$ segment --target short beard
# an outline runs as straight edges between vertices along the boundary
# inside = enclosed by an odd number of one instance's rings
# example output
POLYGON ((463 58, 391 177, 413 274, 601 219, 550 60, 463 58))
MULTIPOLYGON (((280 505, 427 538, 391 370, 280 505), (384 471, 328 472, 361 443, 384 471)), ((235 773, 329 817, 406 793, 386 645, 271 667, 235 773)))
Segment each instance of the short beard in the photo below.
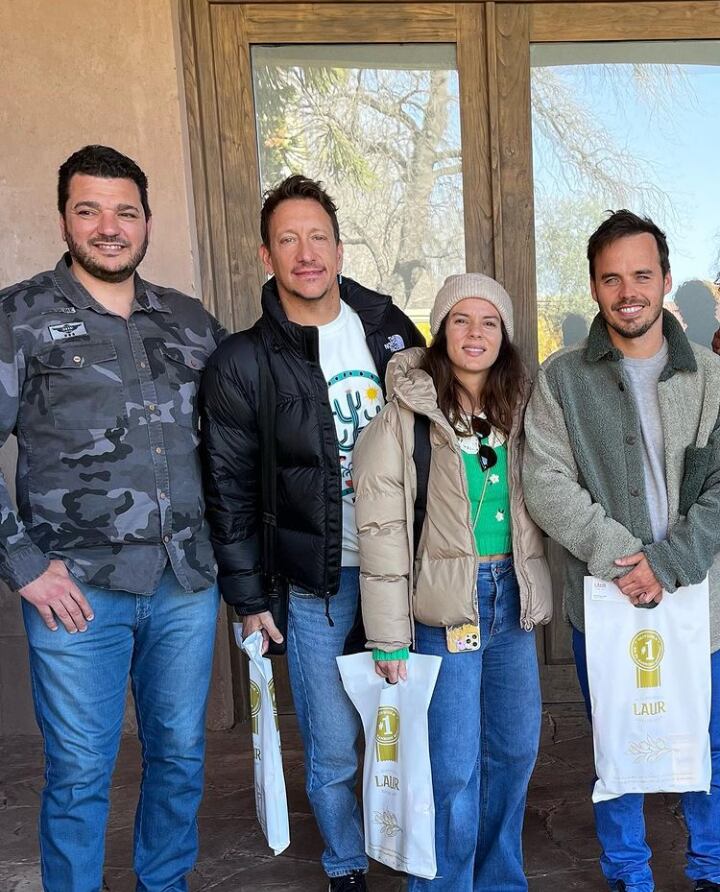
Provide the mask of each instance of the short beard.
POLYGON ((661 304, 655 316, 649 321, 643 325, 637 328, 628 330, 621 327, 612 320, 608 318, 602 310, 600 310, 602 316, 607 325, 622 337, 629 340, 641 337, 647 333, 653 326, 661 315, 663 308, 661 304))
POLYGON ((70 233, 65 231, 65 240, 72 259, 84 270, 96 279, 109 283, 118 283, 123 282, 130 278, 144 258, 148 247, 149 239, 147 231, 143 242, 136 252, 132 255, 124 266, 117 268, 109 269, 96 260, 87 250, 74 241, 70 233))

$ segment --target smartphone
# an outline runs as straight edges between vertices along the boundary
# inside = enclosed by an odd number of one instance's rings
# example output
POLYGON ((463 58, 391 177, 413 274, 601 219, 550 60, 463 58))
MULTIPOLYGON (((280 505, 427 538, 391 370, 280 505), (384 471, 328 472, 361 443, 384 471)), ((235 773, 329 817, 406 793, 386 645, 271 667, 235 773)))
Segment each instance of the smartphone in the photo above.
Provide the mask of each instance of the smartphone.
POLYGON ((448 651, 452 653, 461 653, 478 650, 481 644, 479 627, 474 624, 463 624, 450 626, 446 628, 446 638, 448 651))

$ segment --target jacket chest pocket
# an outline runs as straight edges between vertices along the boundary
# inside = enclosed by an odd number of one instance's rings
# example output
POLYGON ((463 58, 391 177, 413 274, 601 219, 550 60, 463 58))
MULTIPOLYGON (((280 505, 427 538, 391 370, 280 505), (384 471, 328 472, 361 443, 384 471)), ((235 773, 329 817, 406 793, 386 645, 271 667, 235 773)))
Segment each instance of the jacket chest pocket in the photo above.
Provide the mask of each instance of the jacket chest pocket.
POLYGON ((161 345, 160 350, 165 371, 158 383, 158 394, 163 412, 163 419, 196 430, 198 429, 198 413, 197 398, 201 376, 209 357, 195 348, 166 345, 161 345))
POLYGON ((62 429, 115 429, 127 426, 127 413, 126 396, 115 346, 109 341, 91 343, 74 341, 70 344, 57 344, 35 357, 31 371, 43 375, 47 385, 47 402, 55 427, 62 429))

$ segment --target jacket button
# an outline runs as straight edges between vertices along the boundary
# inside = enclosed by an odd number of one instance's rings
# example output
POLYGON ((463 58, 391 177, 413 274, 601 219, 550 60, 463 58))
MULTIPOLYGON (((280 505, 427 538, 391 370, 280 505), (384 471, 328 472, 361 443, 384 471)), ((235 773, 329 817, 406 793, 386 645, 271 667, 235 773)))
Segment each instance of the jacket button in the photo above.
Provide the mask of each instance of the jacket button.
POLYGON ((82 357, 78 355, 77 355, 73 357, 73 362, 77 364, 80 364, 82 361, 82 357))
POLYGON ((625 391, 625 386, 623 382, 621 380, 618 385, 620 391, 623 392, 625 391))
POLYGON ((634 445, 636 441, 636 436, 634 435, 628 435, 626 438, 626 443, 629 445, 634 445))
POLYGON ((631 496, 636 497, 640 496, 640 490, 636 488, 632 488, 630 491, 631 496))
POLYGON ((167 544, 171 542, 171 536, 169 535, 164 535, 163 538, 164 543, 167 544))

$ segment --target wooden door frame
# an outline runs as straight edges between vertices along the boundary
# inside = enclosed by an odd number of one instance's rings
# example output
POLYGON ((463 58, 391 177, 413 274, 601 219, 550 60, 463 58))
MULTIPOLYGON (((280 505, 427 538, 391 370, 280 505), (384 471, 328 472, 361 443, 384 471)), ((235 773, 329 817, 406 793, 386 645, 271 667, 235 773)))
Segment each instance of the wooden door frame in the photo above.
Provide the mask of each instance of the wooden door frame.
POLYGON ((207 302, 225 323, 236 329, 252 323, 259 313, 259 291, 265 276, 256 257, 260 203, 250 52, 252 44, 293 43, 456 43, 459 70, 464 192, 474 200, 465 202, 465 233, 467 265, 495 273, 493 246, 497 215, 492 201, 496 174, 491 168, 489 103, 487 99, 487 52, 483 4, 471 3, 352 3, 352 17, 348 17, 348 3, 324 3, 319 16, 315 4, 215 2, 211 0, 180 0, 180 27, 193 184, 200 250, 200 268, 207 302), (242 35, 239 43, 230 39, 231 34, 242 35), (242 207, 242 213, 233 213, 232 208, 242 207))
MULTIPOLYGON (((505 210, 501 232, 506 262, 520 263, 511 293, 531 295, 532 309, 527 323, 537 330, 532 165, 532 136, 530 122, 530 44, 535 43, 694 39, 720 39, 720 0, 702 1, 655 0, 651 2, 593 2, 532 2, 496 4, 496 39, 498 47, 498 71, 496 91, 499 103, 515 107, 512 133, 519 134, 509 145, 506 141, 510 125, 500 137, 501 167, 508 167, 510 152, 517 167, 530 172, 526 178, 507 176, 501 178, 500 196, 495 200, 505 210)), ((544 627, 540 647, 541 682, 545 702, 559 702, 577 699, 577 681, 574 665, 570 663, 550 665, 549 656, 554 649, 552 636, 561 633, 559 624, 554 623, 544 627)), ((559 563, 552 560, 554 591, 560 591, 559 563)), ((548 551, 557 557, 561 550, 555 543, 548 542, 548 551)), ((536 366, 537 341, 530 366, 536 366)), ((555 596, 556 616, 560 606, 560 598, 555 596)))
POLYGON ((495 0, 454 4, 437 0, 401 4, 379 1, 357 3, 350 0, 324 0, 311 4, 282 0, 178 0, 180 37, 203 299, 225 324, 236 330, 252 323, 259 313, 259 295, 264 276, 256 255, 260 203, 249 47, 254 43, 411 42, 455 42, 460 83, 466 254, 466 268, 481 270, 501 280, 516 301, 517 340, 525 360, 532 368, 537 356, 531 139, 529 101, 529 43, 595 40, 641 40, 717 38, 720 34, 720 0, 564 0, 560 2, 495 0))
MULTIPOLYGON (((537 325, 530 91, 530 44, 548 42, 689 39, 720 39, 720 0, 561 0, 557 3, 541 0, 450 3, 433 0, 399 4, 384 0, 358 3, 351 0, 317 0, 312 4, 283 0, 178 0, 179 27, 203 300, 232 331, 250 325, 259 315, 259 294, 265 276, 257 257, 260 202, 250 50, 252 43, 351 43, 441 42, 456 43, 459 71, 467 270, 479 269, 499 279, 514 297, 518 346, 530 369, 537 365, 537 325)), ((545 664, 547 626, 540 642, 544 697, 551 702, 577 698, 574 666, 545 664)), ((245 685, 235 685, 236 713, 246 716, 245 685)), ((239 660, 233 645, 230 659, 239 660)))

